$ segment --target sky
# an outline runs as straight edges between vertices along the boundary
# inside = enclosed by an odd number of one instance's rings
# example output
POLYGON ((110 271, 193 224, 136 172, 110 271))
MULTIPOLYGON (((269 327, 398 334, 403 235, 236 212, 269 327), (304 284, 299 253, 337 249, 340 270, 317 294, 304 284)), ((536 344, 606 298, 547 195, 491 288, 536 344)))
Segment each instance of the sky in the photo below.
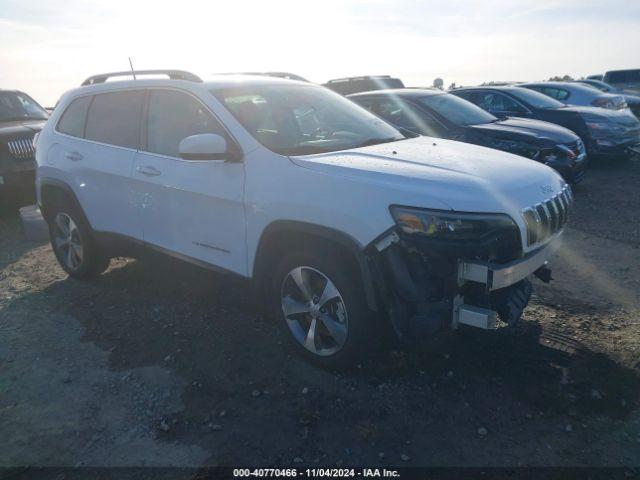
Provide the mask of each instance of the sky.
POLYGON ((129 69, 128 57, 132 57, 135 69, 174 68, 190 70, 204 78, 219 72, 258 71, 291 71, 317 83, 331 78, 371 74, 388 74, 399 77, 409 86, 430 86, 437 76, 446 84, 473 85, 486 81, 539 80, 566 74, 578 77, 619 68, 640 68, 640 0, 453 0, 431 1, 409 0, 261 0, 173 0, 169 1, 101 0, 0 0, 0 87, 24 90, 45 106, 53 106, 62 93, 77 86, 92 74, 129 69))

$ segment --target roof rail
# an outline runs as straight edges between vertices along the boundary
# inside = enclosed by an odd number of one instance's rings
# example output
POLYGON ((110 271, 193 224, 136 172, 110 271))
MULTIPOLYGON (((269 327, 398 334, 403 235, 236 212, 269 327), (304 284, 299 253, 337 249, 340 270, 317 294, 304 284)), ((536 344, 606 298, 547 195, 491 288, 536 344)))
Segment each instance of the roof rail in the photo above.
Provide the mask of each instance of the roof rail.
POLYGON ((389 75, 370 75, 366 76, 346 77, 334 79, 325 82, 328 83, 347 82, 352 81, 356 81, 376 79, 386 79, 393 78, 389 75))
POLYGON ((146 75, 166 75, 173 80, 184 80, 193 82, 202 83, 202 79, 193 73, 181 70, 139 70, 137 71, 127 71, 107 73, 95 75, 88 78, 80 85, 84 86, 104 83, 109 79, 115 77, 146 75))
POLYGON ((308 80, 296 74, 288 72, 283 72, 269 71, 267 72, 229 72, 215 73, 218 75, 242 75, 261 76, 265 76, 293 80, 301 81, 305 82, 310 83, 308 80))

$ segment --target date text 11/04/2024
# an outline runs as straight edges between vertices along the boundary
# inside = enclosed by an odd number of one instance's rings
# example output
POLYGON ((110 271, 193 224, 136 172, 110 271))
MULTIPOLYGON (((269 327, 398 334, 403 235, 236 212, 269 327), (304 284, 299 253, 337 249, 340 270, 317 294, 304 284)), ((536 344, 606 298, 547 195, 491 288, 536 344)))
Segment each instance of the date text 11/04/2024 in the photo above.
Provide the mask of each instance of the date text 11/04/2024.
POLYGON ((308 477, 312 478, 319 477, 354 477, 377 478, 397 478, 401 476, 397 470, 382 468, 384 469, 376 468, 348 469, 330 468, 296 469, 297 468, 285 469, 267 469, 233 469, 233 476, 237 478, 244 477, 308 477))

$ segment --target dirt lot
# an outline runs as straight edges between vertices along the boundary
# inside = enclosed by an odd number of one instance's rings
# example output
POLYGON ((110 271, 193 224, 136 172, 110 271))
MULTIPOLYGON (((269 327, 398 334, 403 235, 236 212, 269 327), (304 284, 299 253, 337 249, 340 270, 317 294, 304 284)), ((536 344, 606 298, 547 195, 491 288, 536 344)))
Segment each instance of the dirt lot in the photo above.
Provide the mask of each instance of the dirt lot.
POLYGON ((51 465, 276 465, 347 466, 351 465, 484 466, 595 465, 640 466, 640 166, 639 162, 592 169, 575 192, 576 205, 562 250, 555 259, 553 284, 536 284, 537 292, 518 329, 489 334, 473 332, 448 336, 413 349, 385 352, 350 373, 336 374, 314 368, 289 353, 274 324, 251 305, 245 285, 171 260, 144 262, 118 259, 101 278, 90 282, 71 281, 59 268, 48 244, 25 242, 18 219, 10 214, 0 219, 0 466, 51 465))

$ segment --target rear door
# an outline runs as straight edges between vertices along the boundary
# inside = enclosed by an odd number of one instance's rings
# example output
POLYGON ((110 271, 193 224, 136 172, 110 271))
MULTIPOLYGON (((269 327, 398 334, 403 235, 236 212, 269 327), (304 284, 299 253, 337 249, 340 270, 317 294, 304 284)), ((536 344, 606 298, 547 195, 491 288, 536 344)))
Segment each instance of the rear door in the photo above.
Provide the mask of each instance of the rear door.
POLYGON ((63 113, 57 127, 57 140, 54 154, 56 163, 70 175, 74 190, 91 225, 97 231, 115 233, 138 239, 143 238, 131 182, 131 174, 134 158, 138 147, 144 91, 140 90, 123 90, 96 94, 75 99, 63 113))
POLYGON ((187 92, 173 89, 149 89, 146 110, 146 131, 143 135, 143 147, 136 157, 133 175, 145 242, 188 259, 197 260, 242 274, 246 274, 245 212, 243 203, 244 163, 238 162, 185 160, 180 158, 178 147, 181 140, 192 135, 207 133, 219 134, 226 138, 229 145, 233 140, 213 114, 199 99, 187 92))

